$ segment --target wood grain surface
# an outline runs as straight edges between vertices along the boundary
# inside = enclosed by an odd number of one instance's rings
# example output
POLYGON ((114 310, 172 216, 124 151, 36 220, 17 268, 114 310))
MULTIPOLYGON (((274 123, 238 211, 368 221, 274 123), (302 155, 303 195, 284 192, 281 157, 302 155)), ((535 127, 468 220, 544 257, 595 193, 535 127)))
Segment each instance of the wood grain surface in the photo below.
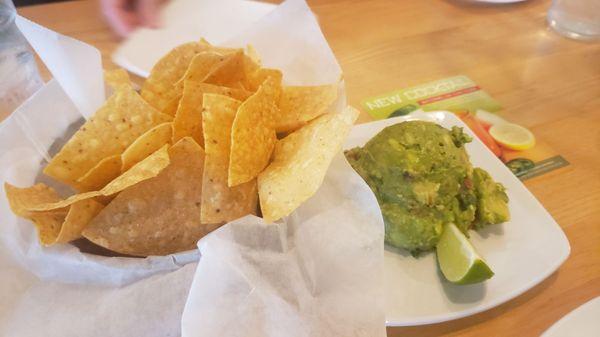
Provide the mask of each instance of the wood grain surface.
MULTIPOLYGON (((550 1, 531 0, 516 4, 488 5, 465 1, 420 0, 416 1, 387 0, 357 1, 339 0, 308 1, 318 17, 324 32, 344 71, 350 103, 357 107, 362 99, 380 93, 464 73, 504 105, 503 114, 509 119, 530 128, 540 140, 547 143, 571 163, 568 168, 528 180, 526 185, 554 217, 566 233, 572 247, 571 256, 561 268, 538 286, 515 299, 491 310, 459 320, 426 326, 388 329, 388 336, 537 336, 565 314, 592 298, 600 295, 600 43, 584 43, 560 37, 547 27, 545 17, 550 1)), ((52 29, 94 45, 101 50, 106 67, 111 68, 110 55, 119 42, 100 17, 97 2, 85 0, 20 8, 20 14, 52 29)), ((358 121, 365 122, 371 119, 363 113, 358 121)))

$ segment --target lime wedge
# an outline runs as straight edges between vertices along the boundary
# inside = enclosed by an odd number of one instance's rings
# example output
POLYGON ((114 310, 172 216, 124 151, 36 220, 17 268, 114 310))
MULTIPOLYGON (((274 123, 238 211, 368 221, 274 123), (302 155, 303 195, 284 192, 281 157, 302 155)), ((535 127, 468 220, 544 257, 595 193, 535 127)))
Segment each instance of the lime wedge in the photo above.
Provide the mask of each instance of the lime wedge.
POLYGON ((482 282, 490 278, 495 274, 492 271, 482 258, 477 253, 464 234, 453 224, 444 225, 444 229, 436 248, 437 252, 437 257, 440 268, 447 280, 453 283, 462 285, 482 282))

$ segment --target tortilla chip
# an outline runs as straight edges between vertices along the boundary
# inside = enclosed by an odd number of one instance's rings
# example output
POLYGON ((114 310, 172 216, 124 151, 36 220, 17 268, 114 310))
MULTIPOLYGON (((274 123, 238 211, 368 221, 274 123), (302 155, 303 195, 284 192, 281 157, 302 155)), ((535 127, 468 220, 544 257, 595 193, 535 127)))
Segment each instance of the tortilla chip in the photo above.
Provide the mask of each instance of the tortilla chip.
POLYGON ((209 52, 203 52, 196 55, 192 60, 188 68, 182 78, 178 80, 175 86, 182 90, 183 88, 184 81, 195 81, 200 82, 204 81, 214 68, 227 60, 228 56, 217 53, 211 51, 209 52))
POLYGON ((4 187, 11 211, 20 217, 26 218, 34 223, 37 231, 39 240, 42 244, 47 245, 53 243, 58 235, 62 224, 68 210, 64 209, 53 212, 46 212, 40 213, 27 211, 29 208, 35 205, 43 203, 51 203, 61 200, 60 196, 51 188, 45 185, 40 183, 27 188, 18 188, 5 182, 4 187))
POLYGON ((55 202, 45 202, 29 206, 26 210, 33 211, 47 211, 66 207, 76 202, 101 196, 109 196, 122 191, 131 186, 143 181, 154 177, 160 173, 169 163, 168 145, 164 145, 162 148, 135 165, 127 171, 112 181, 99 191, 92 191, 73 195, 66 199, 55 202))
POLYGON ((141 161, 137 163, 123 174, 108 184, 100 191, 102 195, 107 196, 117 193, 140 182, 154 177, 160 173, 169 163, 168 149, 169 145, 163 145, 162 147, 141 161))
POLYGON ((198 54, 194 57, 185 73, 175 84, 171 90, 175 93, 171 94, 172 98, 163 110, 163 112, 174 116, 178 108, 178 104, 184 89, 184 81, 190 81, 203 82, 213 69, 226 60, 228 56, 216 52, 212 51, 203 52, 198 54))
POLYGON ((256 179, 235 187, 227 187, 229 156, 231 141, 231 130, 236 111, 240 105, 239 101, 226 96, 214 94, 205 94, 203 102, 203 130, 205 142, 205 150, 206 154, 203 179, 201 218, 202 223, 222 223, 230 221, 248 214, 256 214, 257 198, 256 179))
MULTIPOLYGON (((252 85, 249 84, 251 76, 254 74, 260 69, 260 63, 258 63, 250 56, 245 54, 243 60, 243 68, 244 74, 243 81, 239 82, 244 88, 248 88, 252 85)), ((254 92, 257 89, 255 88, 254 92)))
MULTIPOLYGON (((282 91, 281 82, 281 78, 276 76, 274 77, 267 77, 261 84, 256 92, 258 93, 260 91, 265 97, 265 99, 271 101, 276 106, 280 99, 282 91)), ((269 115, 270 122, 272 125, 280 112, 277 110, 275 115, 269 115)))
POLYGON ((15 214, 21 217, 26 217, 30 211, 29 210, 37 205, 47 203, 52 203, 61 200, 60 195, 52 188, 42 183, 39 183, 27 188, 19 188, 5 182, 4 187, 5 193, 11 209, 15 214))
POLYGON ((269 76, 275 79, 276 83, 282 83, 283 75, 281 71, 277 69, 261 68, 255 71, 248 76, 247 82, 248 90, 252 91, 256 91, 263 83, 269 76))
POLYGON ((185 137, 189 136, 193 137, 196 142, 204 147, 204 141, 202 129, 202 103, 204 94, 209 93, 225 95, 241 101, 247 99, 252 93, 243 90, 224 87, 191 81, 185 81, 183 95, 173 123, 173 143, 185 137))
POLYGON ((252 60, 256 65, 260 66, 262 62, 258 53, 254 47, 252 45, 248 44, 246 47, 246 52, 245 50, 246 55, 250 58, 251 62, 252 60))
POLYGON ((114 90, 116 90, 122 86, 124 86, 132 88, 131 80, 127 71, 121 68, 110 70, 104 70, 104 77, 106 84, 114 90))
POLYGON ((148 78, 145 82, 141 90, 141 96, 152 106, 161 112, 176 93, 171 90, 173 86, 184 74, 195 55, 201 52, 207 51, 210 47, 209 43, 199 42, 191 42, 179 46, 170 51, 167 55, 163 56, 153 67, 148 78))
POLYGON ((202 81, 206 83, 229 87, 245 80, 244 64, 245 60, 245 56, 242 50, 240 50, 232 54, 226 56, 224 60, 216 65, 206 76, 202 81))
POLYGON ((229 86, 229 88, 233 89, 246 91, 251 94, 253 93, 247 90, 245 85, 241 82, 237 82, 229 86))
POLYGON ((172 127, 172 123, 168 122, 156 126, 142 135, 129 146, 121 155, 122 165, 121 172, 125 172, 134 165, 150 155, 165 145, 170 143, 173 134, 172 127))
POLYGON ((239 51, 243 49, 238 48, 234 48, 226 47, 215 46, 209 43, 206 39, 202 38, 201 38, 199 42, 200 43, 205 45, 206 47, 206 51, 209 51, 217 53, 222 55, 226 55, 234 53, 239 51))
MULTIPOLYGON (((185 81, 205 82, 210 74, 212 79, 208 81, 219 82, 219 78, 231 75, 227 73, 235 70, 237 58, 229 55, 242 52, 241 49, 219 48, 220 47, 209 46, 207 51, 195 55, 185 73, 174 85, 169 94, 170 99, 161 112, 174 116, 178 107, 178 103, 182 94, 185 81), (221 68, 221 63, 228 63, 221 68), (216 74, 212 74, 213 70, 216 74)), ((240 89, 245 89, 241 83, 227 83, 229 87, 240 89)))
POLYGON ((274 152, 273 161, 258 177, 258 184, 261 208, 264 220, 270 222, 288 215, 316 192, 322 183, 328 168, 333 158, 339 151, 351 127, 358 116, 359 112, 351 107, 347 107, 343 112, 326 114, 310 122, 305 126, 278 142, 274 152))
POLYGON ((62 198, 51 188, 41 183, 35 185, 27 188, 18 188, 5 182, 4 186, 6 195, 12 211, 17 215, 31 221, 35 224, 39 240, 44 245, 50 245, 58 242, 62 243, 71 241, 79 237, 82 229, 99 211, 103 206, 93 200, 86 200, 76 203, 67 209, 66 207, 50 211, 36 212, 29 211, 28 209, 41 203, 57 202, 62 198))
POLYGON ((191 137, 185 137, 169 149, 170 163, 159 175, 129 188, 120 193, 92 222, 84 231, 83 235, 89 240, 101 246, 120 253, 138 256, 165 255, 195 248, 196 241, 220 225, 205 225, 200 222, 200 208, 204 159, 204 151, 191 137))
POLYGON ((275 130, 271 127, 273 116, 277 115, 278 111, 273 99, 277 86, 275 79, 269 77, 260 87, 256 93, 250 97, 239 107, 233 123, 231 138, 231 150, 228 175, 228 185, 232 187, 253 180, 267 166, 277 139, 275 130))
POLYGON ((87 200, 82 200, 71 205, 62 225, 57 237, 53 243, 66 243, 81 238, 82 231, 90 222, 104 207, 102 204, 92 199, 85 199, 87 200))
POLYGON ((122 166, 121 155, 116 155, 107 157, 102 160, 95 166, 91 169, 83 176, 77 179, 77 189, 81 191, 95 191, 100 189, 121 174, 121 168, 122 166))
POLYGON ((114 93, 105 103, 73 136, 50 162, 44 170, 44 173, 57 180, 63 182, 76 188, 78 179, 99 163, 104 158, 122 153, 131 143, 148 130, 157 125, 171 120, 172 118, 157 111, 145 102, 133 89, 124 87, 114 93))
POLYGON ((171 98, 164 108, 163 107, 162 113, 172 116, 175 116, 180 100, 182 96, 180 91, 177 96, 171 98))
POLYGON ((330 84, 332 85, 312 86, 305 86, 307 87, 295 86, 283 87, 279 104, 280 114, 276 121, 276 131, 281 132, 294 131, 311 120, 325 113, 329 107, 333 104, 337 97, 338 93, 338 84, 330 84))

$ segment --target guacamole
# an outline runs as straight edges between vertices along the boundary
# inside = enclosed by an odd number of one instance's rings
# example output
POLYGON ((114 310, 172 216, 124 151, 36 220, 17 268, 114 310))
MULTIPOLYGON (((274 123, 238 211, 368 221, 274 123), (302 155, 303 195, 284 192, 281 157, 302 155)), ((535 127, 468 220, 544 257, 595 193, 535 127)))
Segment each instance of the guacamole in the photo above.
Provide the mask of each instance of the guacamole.
POLYGON ((509 220, 510 216, 508 206, 508 197, 502 184, 494 182, 490 175, 484 170, 480 168, 475 168, 473 172, 473 179, 477 200, 476 221, 473 223, 476 230, 488 224, 495 224, 504 222, 509 220))
POLYGON ((502 185, 495 183, 484 170, 472 168, 463 144, 471 141, 470 137, 457 127, 448 130, 434 123, 421 121, 409 121, 387 127, 374 137, 363 147, 359 147, 346 151, 346 156, 352 166, 373 190, 380 205, 385 224, 385 242, 392 246, 406 249, 415 254, 435 248, 445 224, 453 223, 465 234, 477 223, 476 228, 480 228, 486 224, 501 222, 508 219, 507 198, 502 185))

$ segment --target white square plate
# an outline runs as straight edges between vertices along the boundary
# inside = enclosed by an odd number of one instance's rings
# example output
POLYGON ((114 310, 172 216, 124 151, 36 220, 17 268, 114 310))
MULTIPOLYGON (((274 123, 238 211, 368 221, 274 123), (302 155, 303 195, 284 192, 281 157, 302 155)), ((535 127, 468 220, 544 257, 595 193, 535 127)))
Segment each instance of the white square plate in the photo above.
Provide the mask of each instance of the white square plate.
POLYGON ((569 313, 563 317, 545 332, 543 333, 541 337, 569 337, 592 336, 600 336, 600 322, 598 319, 600 316, 600 296, 587 302, 569 313))
POLYGON ((471 231, 471 242, 488 263, 495 273, 493 278, 484 283, 465 286, 454 285, 446 281, 438 270, 435 254, 431 253, 414 258, 407 253, 386 247, 385 254, 386 321, 388 326, 406 326, 428 324, 462 318, 495 307, 529 290, 553 273, 567 258, 570 252, 569 243, 563 231, 538 201, 501 161, 492 154, 454 114, 447 112, 420 113, 368 123, 354 127, 345 145, 345 149, 363 145, 386 126, 409 120, 422 120, 434 122, 446 128, 461 126, 474 140, 465 146, 473 165, 487 170, 494 179, 506 187, 509 198, 511 221, 502 224, 489 226, 480 232, 471 231))

